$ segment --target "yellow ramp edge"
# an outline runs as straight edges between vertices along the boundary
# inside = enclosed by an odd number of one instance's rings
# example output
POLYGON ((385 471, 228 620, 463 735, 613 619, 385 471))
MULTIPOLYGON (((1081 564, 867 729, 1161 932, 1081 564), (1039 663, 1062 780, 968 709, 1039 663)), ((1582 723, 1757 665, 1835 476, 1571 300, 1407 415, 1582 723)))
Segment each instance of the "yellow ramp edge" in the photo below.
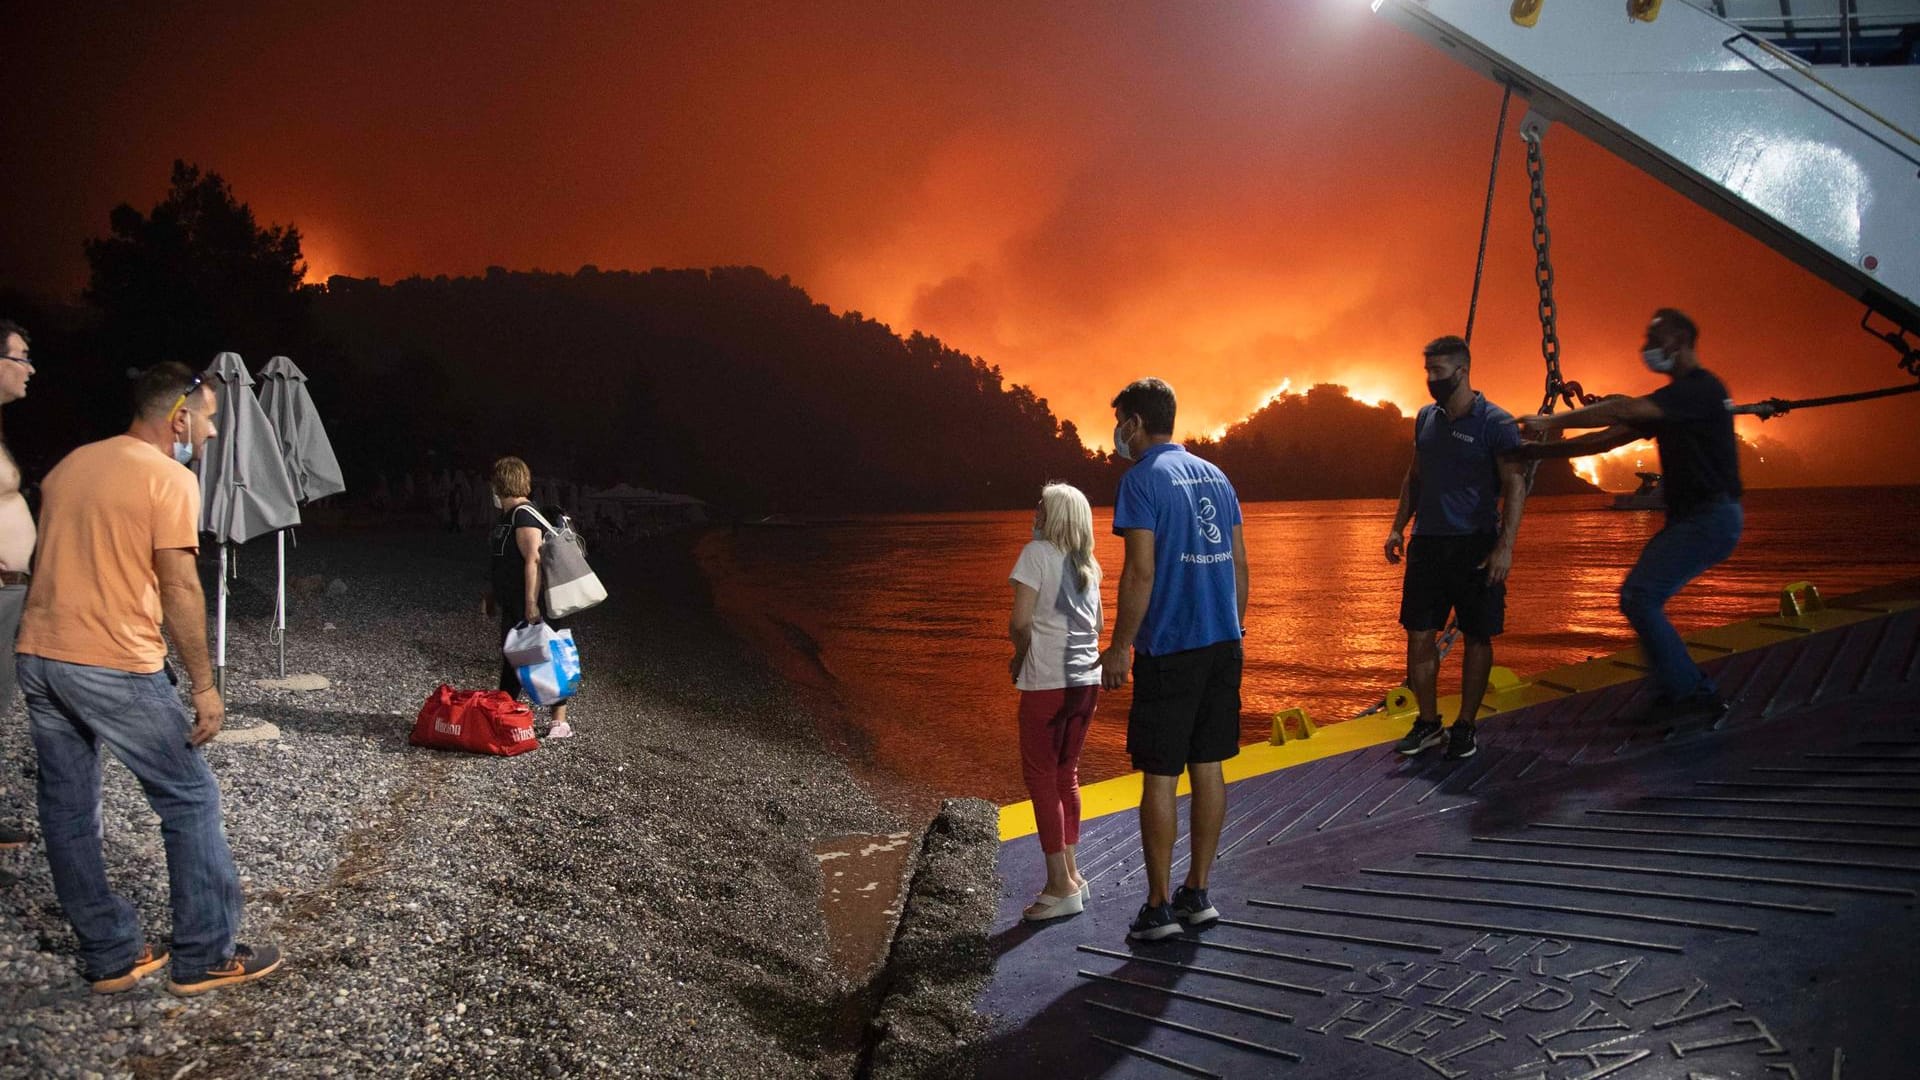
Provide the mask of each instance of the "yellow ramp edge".
MULTIPOLYGON (((1920 599, 1902 598, 1852 606, 1843 600, 1790 615, 1774 614, 1685 635, 1690 655, 1699 663, 1920 607, 1920 599)), ((1397 741, 1410 725, 1412 709, 1398 708, 1355 719, 1321 724, 1310 737, 1293 737, 1278 745, 1265 742, 1242 746, 1239 755, 1223 764, 1223 772, 1228 783, 1293 767, 1351 751, 1397 741)), ((1638 647, 1552 669, 1520 681, 1497 667, 1481 711, 1480 721, 1567 695, 1591 691, 1643 678, 1648 667, 1643 653, 1638 647)), ((1143 778, 1136 772, 1081 787, 1082 823, 1139 807, 1143 778)), ((1037 832, 1031 801, 1022 801, 1002 806, 999 817, 1001 842, 1022 838, 1037 832)), ((1444 719, 1457 715, 1459 696, 1448 695, 1438 705, 1444 719)), ((1180 796, 1190 791, 1184 775, 1177 786, 1180 796)), ((1782 593, 1808 589, 1805 583, 1795 583, 1782 593)), ((1795 610, 1790 600, 1784 601, 1782 610, 1795 610)))

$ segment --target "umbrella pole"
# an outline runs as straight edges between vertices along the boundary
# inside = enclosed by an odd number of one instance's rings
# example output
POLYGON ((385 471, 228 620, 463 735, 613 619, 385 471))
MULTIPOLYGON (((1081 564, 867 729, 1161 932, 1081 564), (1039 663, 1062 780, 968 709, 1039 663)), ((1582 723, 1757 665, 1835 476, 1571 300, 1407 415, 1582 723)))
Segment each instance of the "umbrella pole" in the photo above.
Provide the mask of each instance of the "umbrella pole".
POLYGON ((276 625, 274 637, 278 648, 278 677, 284 679, 286 675, 285 654, 286 622, 286 593, 285 589, 286 551, 286 530, 280 530, 277 534, 278 567, 276 597, 276 625))
POLYGON ((229 562, 228 545, 223 542, 220 546, 219 586, 217 598, 217 656, 215 685, 219 692, 224 696, 226 677, 226 634, 228 587, 227 577, 229 562))

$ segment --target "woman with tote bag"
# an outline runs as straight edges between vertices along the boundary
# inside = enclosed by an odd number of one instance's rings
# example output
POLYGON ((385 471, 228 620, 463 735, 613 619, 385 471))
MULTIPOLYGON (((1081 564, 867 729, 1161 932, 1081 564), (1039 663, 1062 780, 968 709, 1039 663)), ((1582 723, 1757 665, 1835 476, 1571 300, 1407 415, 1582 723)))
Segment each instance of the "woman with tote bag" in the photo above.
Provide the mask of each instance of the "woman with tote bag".
MULTIPOLYGON (((548 524, 530 502, 531 472, 523 460, 509 456, 494 462, 489 483, 499 514, 490 536, 491 586, 487 607, 498 612, 499 626, 497 641, 503 641, 517 625, 544 622, 556 632, 568 629, 547 618, 546 592, 542 571, 543 546, 550 542, 548 524)), ((552 723, 545 737, 549 739, 567 738, 575 734, 568 721, 569 701, 563 700, 551 705, 552 723)), ((517 698, 524 690, 516 667, 502 655, 499 688, 517 698)))

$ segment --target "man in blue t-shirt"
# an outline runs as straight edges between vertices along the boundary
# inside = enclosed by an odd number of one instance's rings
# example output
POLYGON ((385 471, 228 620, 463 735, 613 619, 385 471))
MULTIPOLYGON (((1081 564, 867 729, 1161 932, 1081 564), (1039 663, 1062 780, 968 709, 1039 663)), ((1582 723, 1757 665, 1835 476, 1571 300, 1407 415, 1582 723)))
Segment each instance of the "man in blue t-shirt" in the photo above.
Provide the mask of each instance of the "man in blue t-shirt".
POLYGON ((1565 414, 1523 417, 1519 423, 1531 432, 1548 433, 1569 428, 1601 429, 1576 438, 1522 445, 1517 456, 1536 458, 1578 457, 1599 453, 1650 436, 1658 441, 1667 523, 1648 543, 1622 585, 1620 605, 1652 665, 1657 694, 1644 719, 1659 722, 1701 717, 1717 725, 1728 710, 1712 680, 1696 665, 1664 611, 1665 603, 1685 585, 1733 554, 1743 528, 1742 492, 1729 391, 1718 378, 1701 366, 1696 354, 1698 330, 1691 318, 1673 308, 1656 310, 1643 339, 1642 360, 1651 371, 1667 375, 1670 384, 1644 397, 1616 397, 1565 414))
POLYGON ((1115 500, 1114 531, 1126 541, 1113 639, 1100 658, 1105 688, 1123 687, 1130 669, 1135 686, 1126 741, 1133 765, 1144 774, 1140 821, 1149 896, 1129 931, 1131 940, 1157 940, 1181 933, 1182 926, 1210 923, 1220 915, 1208 900, 1208 880, 1224 819, 1225 787, 1221 762, 1239 753, 1243 624, 1249 590, 1239 502, 1231 484, 1220 470, 1171 441, 1177 404, 1171 386, 1151 377, 1131 383, 1115 399, 1115 452, 1135 463, 1123 477, 1115 500), (1169 896, 1172 851, 1177 833, 1176 789, 1183 770, 1191 777, 1191 860, 1184 884, 1169 896))
POLYGON ((1419 409, 1414 426, 1415 455, 1404 480, 1385 551, 1388 563, 1406 562, 1400 620, 1408 635, 1408 684, 1420 709, 1411 729, 1395 748, 1403 755, 1413 755, 1444 741, 1448 759, 1463 759, 1477 753, 1476 721, 1492 667, 1492 639, 1504 630, 1505 587, 1527 490, 1524 465, 1498 456, 1521 444, 1513 416, 1470 387, 1470 352, 1464 339, 1447 335, 1431 342, 1422 350, 1427 386, 1436 403, 1419 409), (1446 628, 1450 613, 1465 642, 1459 712, 1451 728, 1444 728, 1437 707, 1438 650, 1434 635, 1446 628), (1403 533, 1411 517, 1416 527, 1411 545, 1403 533))

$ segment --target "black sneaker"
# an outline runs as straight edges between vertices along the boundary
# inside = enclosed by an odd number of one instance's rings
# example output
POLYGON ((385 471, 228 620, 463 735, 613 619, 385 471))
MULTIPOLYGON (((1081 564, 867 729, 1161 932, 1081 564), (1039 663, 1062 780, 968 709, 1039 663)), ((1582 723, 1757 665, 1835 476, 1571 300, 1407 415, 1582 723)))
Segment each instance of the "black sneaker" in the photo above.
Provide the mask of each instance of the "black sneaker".
POLYGON ((32 834, 21 829, 12 827, 0 826, 0 850, 7 850, 20 848, 26 846, 32 839, 32 834))
POLYGON ((1405 756, 1415 755, 1446 740, 1445 730, 1438 720, 1417 719, 1409 732, 1395 747, 1396 752, 1405 756))
POLYGON ((283 961, 277 946, 270 945, 252 947, 237 944, 231 959, 196 977, 185 980, 173 979, 167 983, 167 990, 176 996, 191 996, 256 980, 274 971, 283 961))
POLYGON ((1138 941, 1156 941, 1181 934, 1183 929, 1171 904, 1164 903, 1158 906, 1144 904, 1129 929, 1128 939, 1138 941))
POLYGON ((1177 919, 1189 926, 1200 926, 1217 920, 1220 916, 1216 908, 1210 903, 1207 890, 1182 885, 1176 889, 1171 902, 1172 909, 1177 919))
POLYGON ((1474 723, 1469 721, 1456 721, 1448 730, 1447 746, 1444 757, 1449 760, 1457 760, 1471 757, 1477 752, 1476 727, 1474 723))

